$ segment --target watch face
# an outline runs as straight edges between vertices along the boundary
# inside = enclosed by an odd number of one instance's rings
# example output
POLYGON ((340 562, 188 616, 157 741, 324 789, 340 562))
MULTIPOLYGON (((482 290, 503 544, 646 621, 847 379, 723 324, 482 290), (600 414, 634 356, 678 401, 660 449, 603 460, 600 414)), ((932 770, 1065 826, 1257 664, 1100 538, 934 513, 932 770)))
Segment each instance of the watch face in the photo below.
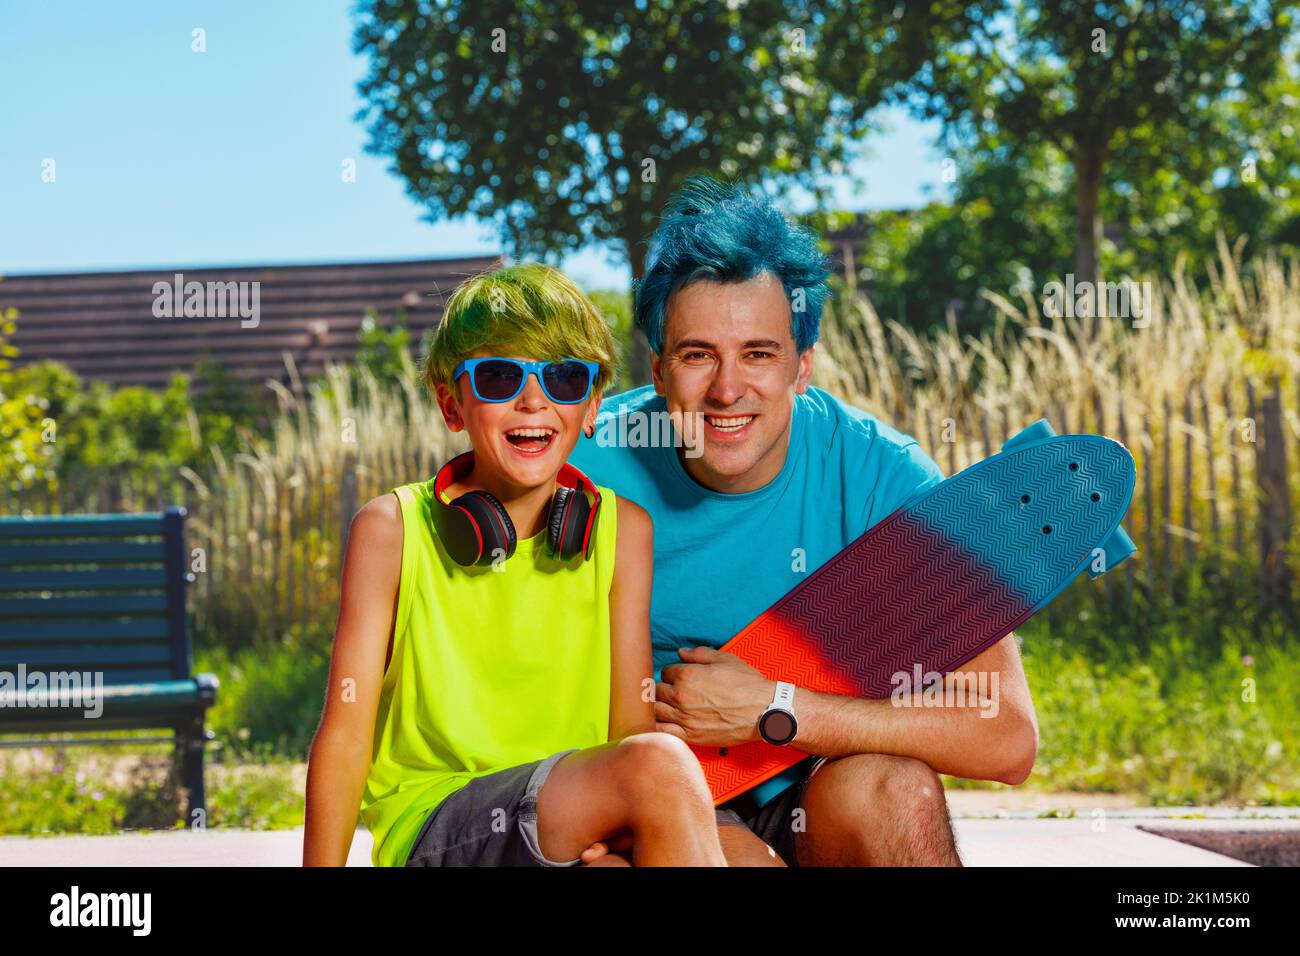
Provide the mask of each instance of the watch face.
POLYGON ((764 713, 760 723, 760 733, 769 743, 781 745, 789 743, 796 734, 796 723, 792 715, 785 711, 773 709, 764 713))

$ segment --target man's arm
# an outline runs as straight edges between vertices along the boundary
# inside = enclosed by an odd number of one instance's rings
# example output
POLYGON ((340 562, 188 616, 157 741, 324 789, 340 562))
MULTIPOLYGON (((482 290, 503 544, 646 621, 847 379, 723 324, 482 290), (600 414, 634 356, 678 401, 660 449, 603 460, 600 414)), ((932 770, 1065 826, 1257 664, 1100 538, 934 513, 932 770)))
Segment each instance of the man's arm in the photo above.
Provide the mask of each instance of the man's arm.
MULTIPOLYGON (((973 675, 975 682, 964 685, 979 690, 978 673, 985 673, 984 693, 967 694, 964 706, 897 706, 892 699, 864 699, 797 688, 793 699, 799 732, 790 746, 807 753, 835 757, 861 753, 886 753, 920 759, 938 773, 1017 784, 1027 778, 1037 754, 1037 723, 1013 633, 943 678, 944 687, 955 687, 973 675)), ((684 663, 665 666, 655 705, 657 729, 678 735, 690 743, 711 746, 728 746, 761 739, 757 731, 758 718, 772 700, 775 683, 733 655, 703 646, 679 651, 684 663)))
POLYGON ((858 753, 884 753, 919 758, 937 772, 965 778, 994 780, 1014 785, 1026 780, 1036 758, 1038 735, 1035 711, 1026 681, 1016 640, 1012 633, 943 678, 942 706, 925 706, 918 689, 912 706, 900 706, 904 695, 878 700, 861 699, 800 689, 794 695, 799 732, 791 745, 809 753, 834 757, 858 753))
POLYGON ((650 640, 649 617, 653 568, 653 523, 647 512, 630 499, 620 497, 617 501, 617 536, 615 570, 610 594, 611 650, 611 683, 609 740, 617 740, 632 734, 655 730, 650 679, 653 674, 650 640))

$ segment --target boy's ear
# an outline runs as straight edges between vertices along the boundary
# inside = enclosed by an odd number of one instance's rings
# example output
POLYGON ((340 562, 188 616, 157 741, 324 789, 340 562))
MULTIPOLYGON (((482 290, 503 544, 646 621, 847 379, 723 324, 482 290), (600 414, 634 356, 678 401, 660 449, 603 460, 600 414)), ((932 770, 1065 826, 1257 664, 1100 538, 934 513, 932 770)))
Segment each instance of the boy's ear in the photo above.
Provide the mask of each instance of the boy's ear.
POLYGON ((447 385, 440 383, 436 389, 436 401, 450 431, 455 432, 462 430, 465 426, 456 397, 447 385))
POLYGON ((597 390, 592 393, 583 422, 581 430, 585 433, 590 429, 594 429, 595 421, 599 410, 603 395, 601 391, 597 390))

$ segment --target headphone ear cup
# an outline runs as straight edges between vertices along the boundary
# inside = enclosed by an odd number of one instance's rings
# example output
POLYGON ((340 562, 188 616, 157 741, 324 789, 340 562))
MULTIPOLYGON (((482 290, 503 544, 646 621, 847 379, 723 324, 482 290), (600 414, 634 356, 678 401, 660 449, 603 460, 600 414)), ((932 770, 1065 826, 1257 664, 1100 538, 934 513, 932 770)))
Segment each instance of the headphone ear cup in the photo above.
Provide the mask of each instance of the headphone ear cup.
POLYGON ((548 545, 552 557, 565 557, 562 552, 560 539, 566 516, 569 510, 569 500, 574 490, 566 487, 559 487, 553 499, 548 521, 548 545))
POLYGON ((464 503, 457 498, 452 504, 435 503, 432 515, 432 521, 442 545, 455 563, 463 567, 474 565, 479 554, 480 537, 475 520, 460 505, 464 503))
MULTIPOLYGON (((596 539, 596 529, 603 500, 598 497, 593 507, 589 503, 589 513, 585 523, 589 523, 591 527, 590 535, 587 540, 584 557, 589 558, 596 539)), ((581 539, 578 544, 581 546, 581 539)))
POLYGON ((488 492, 475 490, 468 492, 454 500, 452 505, 464 507, 470 514, 477 525, 482 539, 482 550, 477 562, 461 562, 467 564, 487 565, 491 563, 498 549, 503 549, 506 559, 513 555, 516 545, 516 533, 509 515, 497 499, 488 492))
POLYGON ((584 493, 577 489, 562 486, 557 492, 553 502, 548 529, 548 539, 550 543, 552 556, 567 559, 581 551, 590 505, 584 493))

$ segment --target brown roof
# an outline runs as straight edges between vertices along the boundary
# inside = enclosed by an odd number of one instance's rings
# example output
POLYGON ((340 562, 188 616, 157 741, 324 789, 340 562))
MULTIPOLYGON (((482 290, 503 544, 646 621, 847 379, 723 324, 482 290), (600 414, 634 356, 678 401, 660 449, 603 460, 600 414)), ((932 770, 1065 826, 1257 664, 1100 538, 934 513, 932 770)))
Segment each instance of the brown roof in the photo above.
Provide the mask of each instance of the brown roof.
POLYGON ((0 284, 0 308, 16 307, 20 312, 12 344, 18 348, 17 367, 41 359, 58 359, 85 378, 114 384, 165 385, 175 370, 190 372, 200 357, 218 358, 232 375, 257 383, 269 377, 288 380, 283 351, 290 352, 302 377, 321 373, 325 360, 346 360, 356 353, 360 326, 368 309, 374 309, 381 324, 388 327, 397 311, 404 311, 415 349, 424 331, 440 319, 447 295, 465 278, 502 264, 498 257, 308 265, 154 269, 141 271, 4 276, 0 284), (184 286, 197 281, 204 291, 202 315, 158 317, 175 298, 154 288, 157 282, 173 289, 177 272, 184 286), (250 283, 242 286, 209 287, 208 283, 250 283), (244 311, 238 312, 237 291, 242 290, 244 311))

